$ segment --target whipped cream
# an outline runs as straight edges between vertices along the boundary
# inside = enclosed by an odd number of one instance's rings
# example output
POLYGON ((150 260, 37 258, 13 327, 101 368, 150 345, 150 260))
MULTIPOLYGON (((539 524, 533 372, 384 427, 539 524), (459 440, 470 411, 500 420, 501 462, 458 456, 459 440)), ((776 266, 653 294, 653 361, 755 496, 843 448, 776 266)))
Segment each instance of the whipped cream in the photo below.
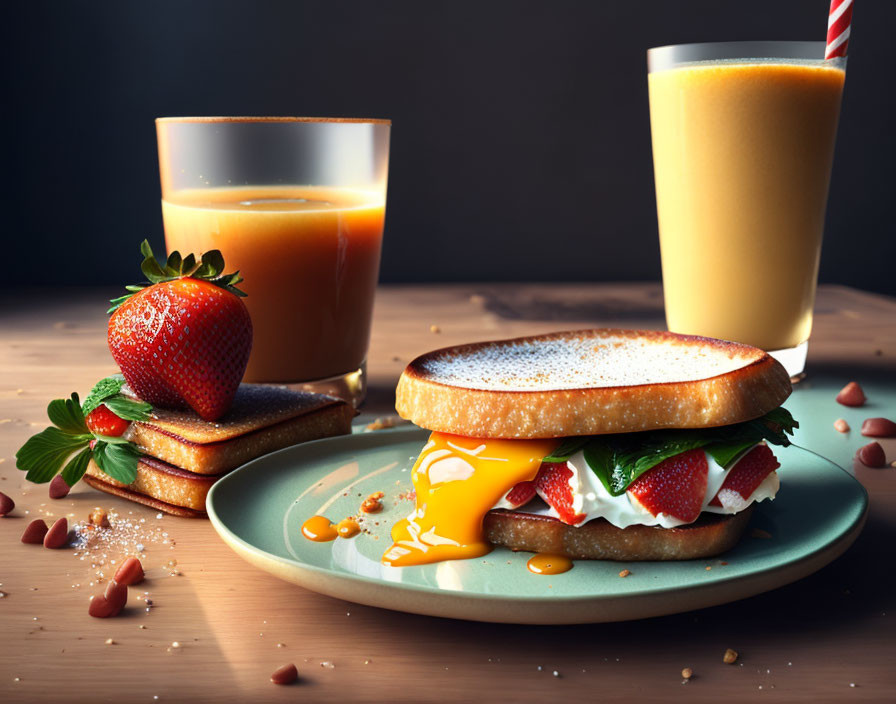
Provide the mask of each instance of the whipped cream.
MULTIPOLYGON (((633 525, 660 526, 667 529, 686 523, 662 512, 654 516, 629 492, 616 496, 611 495, 586 463, 583 452, 579 452, 570 458, 567 464, 572 473, 569 482, 573 498, 573 511, 586 517, 579 525, 595 518, 604 518, 616 527, 623 528, 633 525)), ((716 496, 730 471, 744 455, 751 451, 751 446, 732 461, 727 469, 716 463, 709 454, 705 452, 708 467, 707 486, 703 499, 701 511, 724 514, 732 514, 743 510, 752 503, 768 499, 773 500, 779 488, 777 472, 772 471, 746 500, 731 490, 724 491, 718 497, 723 506, 710 506, 709 502, 716 496)), ((531 512, 558 518, 557 511, 541 502, 531 512)), ((514 508, 502 498, 494 508, 514 508)))

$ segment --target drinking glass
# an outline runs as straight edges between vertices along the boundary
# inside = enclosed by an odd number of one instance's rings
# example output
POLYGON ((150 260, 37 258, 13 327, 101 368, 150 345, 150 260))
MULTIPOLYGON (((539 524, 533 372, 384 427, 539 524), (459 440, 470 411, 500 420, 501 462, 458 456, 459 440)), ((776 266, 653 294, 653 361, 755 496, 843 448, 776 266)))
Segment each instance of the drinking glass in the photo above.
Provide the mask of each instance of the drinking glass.
POLYGON ((162 208, 167 249, 198 255, 213 248, 222 251, 228 271, 240 270, 253 327, 253 347, 244 379, 334 393, 360 404, 366 389, 366 358, 384 225, 390 131, 389 120, 271 117, 189 117, 156 119, 161 180, 162 208))
POLYGON ((751 344, 771 352, 794 377, 804 371, 812 320, 823 228, 837 125, 845 76, 845 58, 824 60, 824 42, 734 42, 666 46, 648 50, 648 84, 657 205, 667 326, 671 331, 719 338, 751 344))

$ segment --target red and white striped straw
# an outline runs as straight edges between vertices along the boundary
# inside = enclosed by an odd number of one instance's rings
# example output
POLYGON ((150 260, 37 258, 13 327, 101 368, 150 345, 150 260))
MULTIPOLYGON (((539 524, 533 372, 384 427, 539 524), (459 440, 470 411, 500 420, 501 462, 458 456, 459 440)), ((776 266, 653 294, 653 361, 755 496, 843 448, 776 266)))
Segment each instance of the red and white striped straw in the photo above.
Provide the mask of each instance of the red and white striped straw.
POLYGON ((825 59, 829 59, 846 56, 853 8, 853 0, 832 0, 830 6, 826 44, 825 59))

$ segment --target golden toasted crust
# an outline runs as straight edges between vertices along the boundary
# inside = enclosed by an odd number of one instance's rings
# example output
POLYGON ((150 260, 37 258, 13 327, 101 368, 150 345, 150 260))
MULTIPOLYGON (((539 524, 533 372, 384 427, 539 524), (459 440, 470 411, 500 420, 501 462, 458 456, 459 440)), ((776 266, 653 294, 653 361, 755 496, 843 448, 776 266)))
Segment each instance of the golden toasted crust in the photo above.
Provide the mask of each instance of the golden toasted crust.
MULTIPOLYGON (((225 416, 215 422, 205 421, 194 412, 159 408, 153 410, 152 419, 145 424, 188 442, 203 444, 227 441, 264 428, 332 406, 346 406, 345 402, 331 396, 300 392, 274 386, 258 384, 241 384, 237 391, 231 408, 225 416)), ((125 386, 125 392, 129 394, 129 389, 125 386)))
POLYGON ((643 431, 661 428, 688 428, 727 425, 756 418, 780 406, 792 390, 785 368, 762 350, 741 344, 657 331, 594 329, 471 344, 432 351, 412 361, 400 377, 396 391, 396 409, 401 416, 427 429, 473 437, 504 438, 541 438, 643 431))
POLYGON ((138 461, 137 476, 132 484, 126 485, 103 473, 93 460, 89 461, 86 475, 115 488, 126 489, 131 492, 183 508, 204 512, 206 496, 211 487, 219 477, 202 475, 186 471, 151 457, 143 457, 138 461))
POLYGON ((242 385, 237 395, 237 402, 227 416, 216 423, 204 421, 191 413, 156 409, 152 421, 133 423, 131 438, 145 453, 187 470, 201 474, 214 475, 228 471, 254 458, 278 449, 310 440, 349 433, 354 412, 349 404, 331 397, 253 385, 242 385))
POLYGON ((200 511, 173 505, 131 490, 127 487, 113 485, 92 476, 86 475, 82 478, 87 484, 96 489, 138 503, 148 506, 155 510, 164 512, 174 516, 190 518, 207 518, 205 510, 200 511))
POLYGON ((666 528, 651 526, 633 526, 623 529, 617 528, 604 519, 595 519, 577 527, 565 524, 555 518, 500 509, 491 510, 484 519, 485 536, 489 542, 516 550, 564 555, 574 559, 595 559, 621 561, 684 560, 711 557, 731 549, 739 540, 748 523, 752 510, 752 505, 740 513, 729 515, 703 513, 696 523, 674 528, 666 528))

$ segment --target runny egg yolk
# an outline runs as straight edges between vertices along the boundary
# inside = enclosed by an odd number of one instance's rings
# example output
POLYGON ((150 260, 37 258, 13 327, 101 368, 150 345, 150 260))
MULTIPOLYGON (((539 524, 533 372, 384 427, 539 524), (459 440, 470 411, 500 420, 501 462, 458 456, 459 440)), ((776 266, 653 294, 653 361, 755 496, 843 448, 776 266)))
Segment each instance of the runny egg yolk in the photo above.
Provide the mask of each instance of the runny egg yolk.
POLYGON ((392 566, 408 566, 449 560, 479 557, 489 552, 492 546, 484 540, 482 524, 485 514, 519 482, 534 479, 542 462, 559 444, 559 440, 487 440, 434 432, 420 454, 412 470, 412 480, 416 495, 414 512, 407 518, 396 523, 391 534, 394 543, 382 557, 382 563, 392 566))

